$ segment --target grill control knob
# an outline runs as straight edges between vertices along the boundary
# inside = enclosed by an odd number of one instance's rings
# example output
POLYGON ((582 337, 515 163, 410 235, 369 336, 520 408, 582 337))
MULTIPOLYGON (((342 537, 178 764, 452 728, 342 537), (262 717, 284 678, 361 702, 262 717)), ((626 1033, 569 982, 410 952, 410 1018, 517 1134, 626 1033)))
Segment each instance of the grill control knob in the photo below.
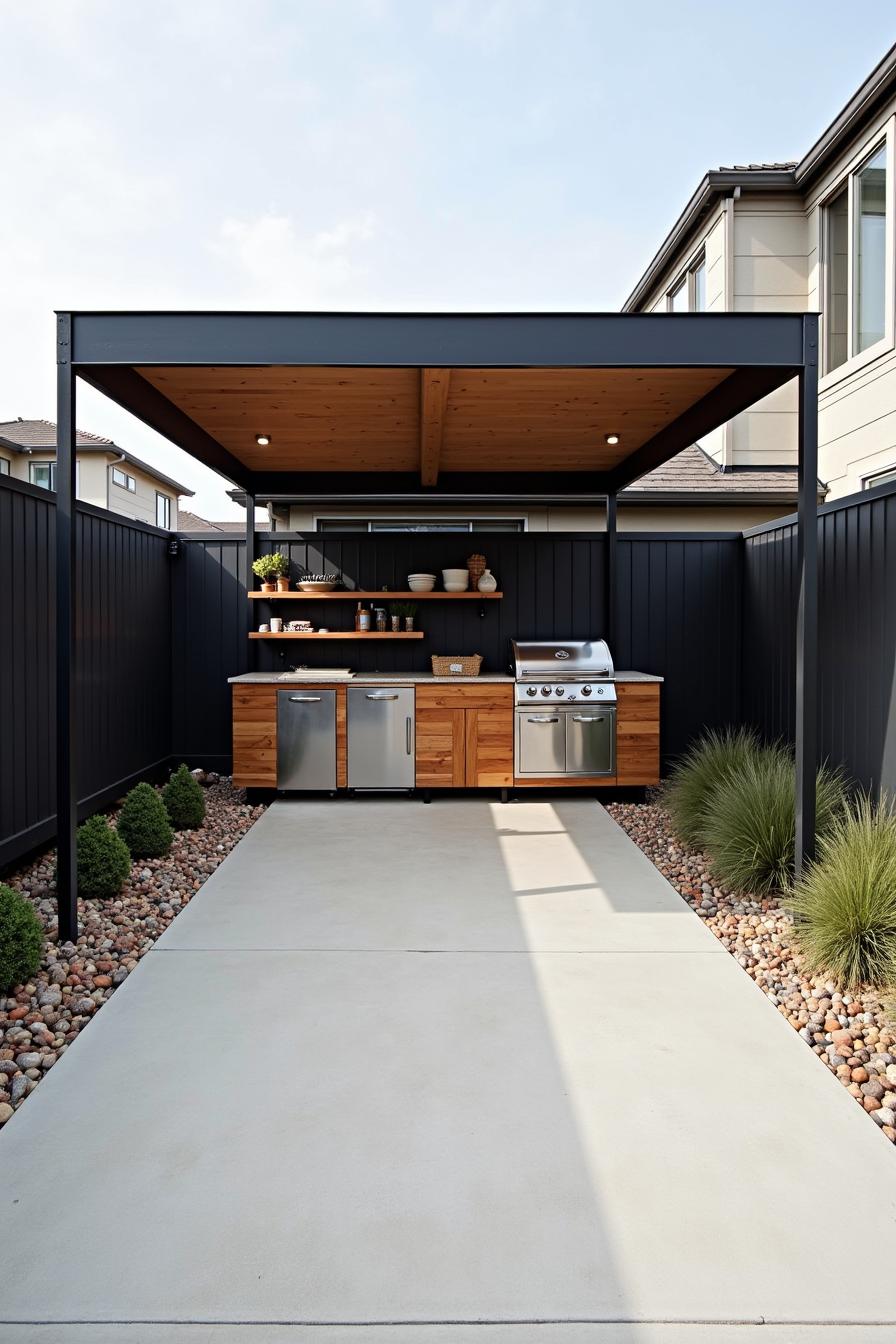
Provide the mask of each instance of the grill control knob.
POLYGON ((546 697, 550 696, 551 692, 550 686, 543 686, 541 689, 542 696, 546 697))
POLYGON ((533 686, 528 687, 526 692, 528 696, 533 697, 537 694, 537 688, 533 686))
POLYGON ((557 686, 555 690, 555 696, 561 697, 565 694, 563 686, 557 686))
POLYGON ((584 696, 590 696, 592 693, 592 689, 590 685, 586 685, 581 688, 581 694, 584 696))

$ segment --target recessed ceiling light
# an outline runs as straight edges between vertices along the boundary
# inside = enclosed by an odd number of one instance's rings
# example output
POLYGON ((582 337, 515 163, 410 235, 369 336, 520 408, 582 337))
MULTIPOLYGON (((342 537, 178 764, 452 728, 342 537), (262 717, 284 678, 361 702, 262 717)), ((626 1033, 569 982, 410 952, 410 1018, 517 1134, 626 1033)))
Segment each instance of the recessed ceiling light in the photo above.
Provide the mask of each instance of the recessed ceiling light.
POLYGON ((256 443, 260 446, 268 446, 272 440, 269 434, 256 434, 256 443))
POLYGON ((607 444, 612 446, 619 443, 620 436, 615 433, 610 433, 605 436, 605 440, 607 444))

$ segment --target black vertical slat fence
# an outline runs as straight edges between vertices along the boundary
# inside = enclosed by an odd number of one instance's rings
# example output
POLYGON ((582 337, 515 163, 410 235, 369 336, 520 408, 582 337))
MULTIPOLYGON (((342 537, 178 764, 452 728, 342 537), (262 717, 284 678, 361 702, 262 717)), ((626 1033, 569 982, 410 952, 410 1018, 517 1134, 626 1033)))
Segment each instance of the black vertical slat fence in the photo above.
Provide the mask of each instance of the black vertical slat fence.
MULTIPOLYGON (((170 758, 171 749, 171 605, 167 534, 87 506, 79 506, 77 520, 78 602, 76 611, 79 796, 85 814, 170 758)), ((55 677, 54 600, 55 499, 51 493, 5 477, 0 480, 0 865, 53 837, 55 820, 55 677)))
MULTIPOLYGON (((857 785, 875 792, 896 793, 896 486, 888 486, 824 507, 819 518, 819 752, 833 764, 842 765, 857 785)), ((756 726, 766 739, 794 739, 794 652, 797 599, 797 542, 795 522, 790 519, 746 534, 743 570, 743 604, 742 719, 756 726)))
MULTIPOLYGON (((78 507, 78 743, 82 813, 115 798, 130 782, 175 758, 228 769, 230 758, 230 676, 249 669, 278 670, 292 662, 390 672, 427 670, 431 653, 482 652, 487 670, 507 669, 511 638, 586 637, 604 632, 606 542, 601 534, 266 534, 259 539, 259 550, 288 552, 294 577, 304 570, 340 572, 350 588, 404 588, 408 572, 462 564, 472 549, 484 552, 504 594, 502 602, 419 602, 420 642, 330 643, 248 642, 246 635, 272 608, 246 599, 245 542, 240 536, 181 539, 178 555, 169 559, 167 534, 87 506, 78 507)), ((663 757, 667 764, 705 727, 752 723, 768 738, 793 738, 796 542, 793 519, 747 534, 620 534, 618 543, 616 664, 663 675, 663 757)), ((896 486, 828 506, 820 517, 820 740, 822 752, 866 788, 896 790, 896 486)), ((35 487, 3 477, 0 481, 0 865, 52 837, 54 822, 54 497, 35 487)), ((281 605, 284 616, 301 611, 333 629, 352 627, 351 602, 281 605)))

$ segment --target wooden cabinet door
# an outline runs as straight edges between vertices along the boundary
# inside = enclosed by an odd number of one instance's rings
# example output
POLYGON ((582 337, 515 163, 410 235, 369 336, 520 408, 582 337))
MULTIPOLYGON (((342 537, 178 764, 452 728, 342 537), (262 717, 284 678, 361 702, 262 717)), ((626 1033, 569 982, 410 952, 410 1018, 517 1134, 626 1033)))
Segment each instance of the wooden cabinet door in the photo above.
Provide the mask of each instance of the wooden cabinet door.
POLYGON ((617 683, 617 757, 616 780, 619 785, 652 785, 660 782, 660 683, 617 683))
POLYGON ((465 782, 468 787, 506 787, 513 784, 513 711, 509 708, 481 708, 465 710, 466 761, 465 766, 465 782))
POLYGON ((415 736, 416 740, 416 765, 415 778, 417 787, 463 787, 465 780, 465 723, 464 710, 457 708, 418 708, 416 714, 415 736))
POLYGON ((235 685, 233 689, 233 782, 236 787, 276 787, 277 776, 276 745, 277 687, 270 685, 235 685))

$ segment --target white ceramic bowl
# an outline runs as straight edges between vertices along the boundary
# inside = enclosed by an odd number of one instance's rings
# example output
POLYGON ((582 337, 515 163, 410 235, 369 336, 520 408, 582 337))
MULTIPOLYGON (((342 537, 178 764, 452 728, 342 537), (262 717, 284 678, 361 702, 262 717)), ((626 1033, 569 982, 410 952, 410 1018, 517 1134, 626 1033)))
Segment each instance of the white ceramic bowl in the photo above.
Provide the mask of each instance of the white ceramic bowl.
POLYGON ((419 573, 412 573, 407 576, 409 581, 416 579, 421 580, 432 579, 434 582, 437 576, 434 574, 421 572, 419 573))
POLYGON ((467 590, 469 582, 469 572, 466 568, 462 569, 459 568, 455 569, 444 569, 442 572, 442 578, 446 591, 453 591, 455 592, 467 590))
POLYGON ((435 586, 436 579, 434 575, 408 575, 408 586, 411 592, 429 592, 433 590, 435 586))

